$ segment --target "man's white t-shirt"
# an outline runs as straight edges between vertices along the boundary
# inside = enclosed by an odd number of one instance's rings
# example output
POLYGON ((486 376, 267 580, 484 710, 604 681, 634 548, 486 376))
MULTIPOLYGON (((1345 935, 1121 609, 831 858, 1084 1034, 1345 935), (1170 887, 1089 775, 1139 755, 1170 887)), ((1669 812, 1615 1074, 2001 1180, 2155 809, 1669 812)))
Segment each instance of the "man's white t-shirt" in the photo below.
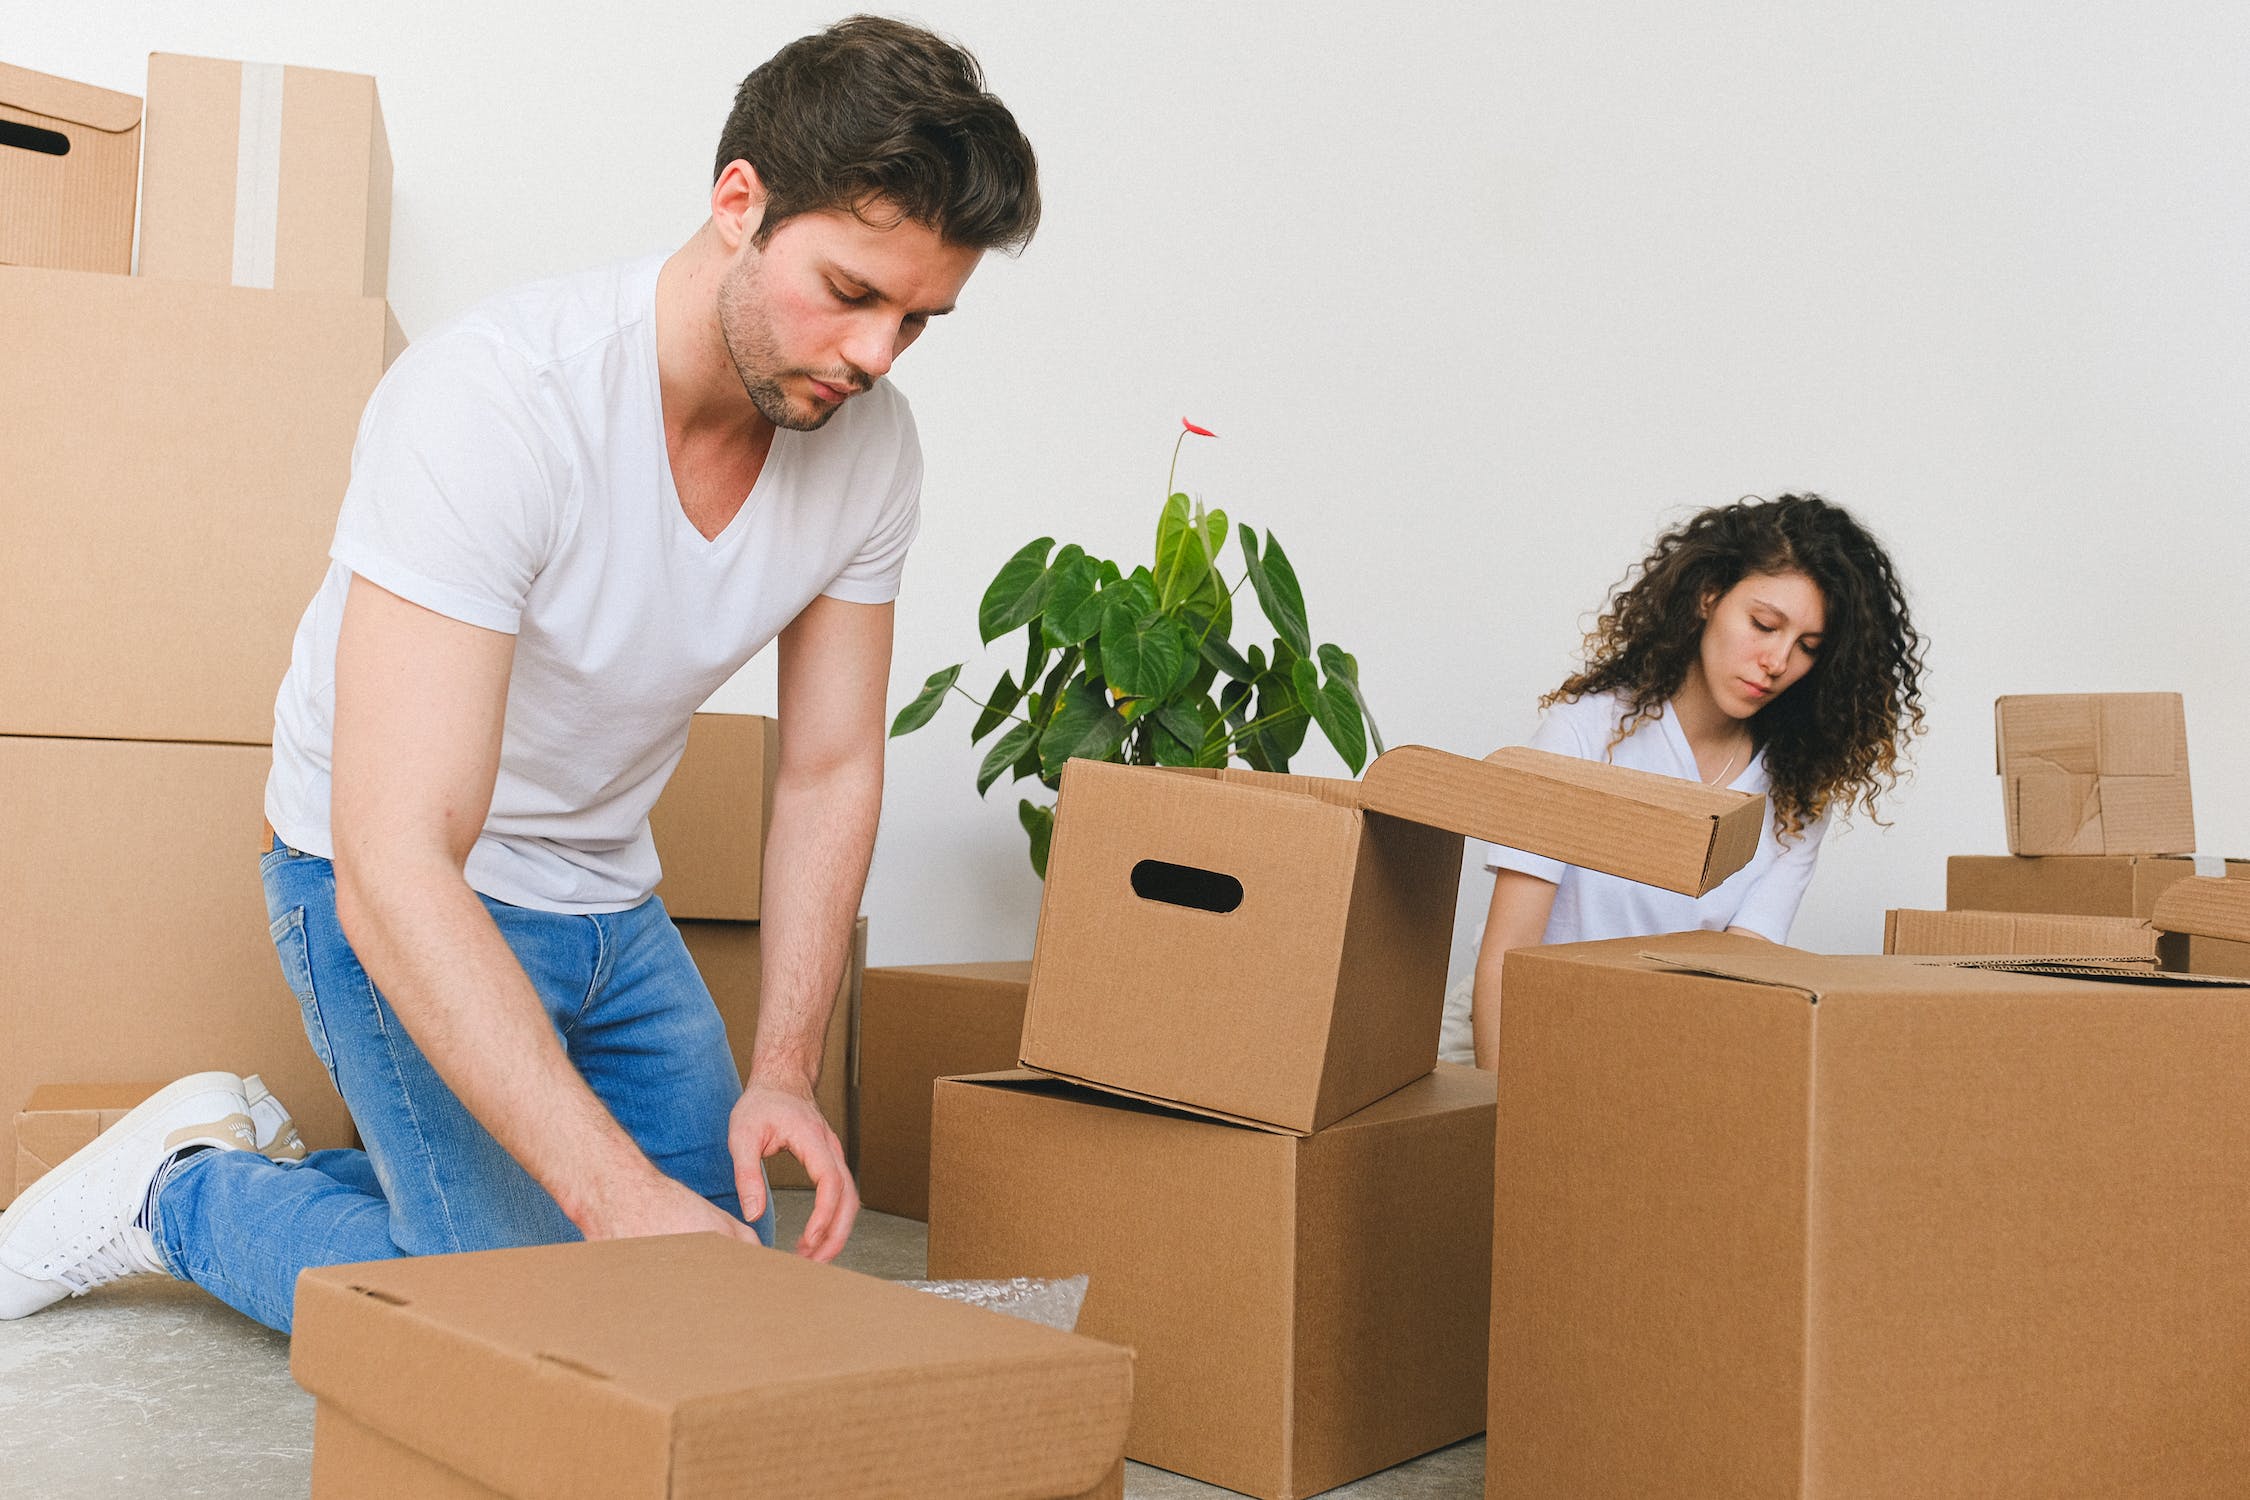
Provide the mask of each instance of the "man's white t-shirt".
MULTIPOLYGON (((1770 815, 1751 863, 1700 898, 1640 884, 1521 851, 1489 845, 1486 867, 1520 871, 1557 884, 1555 902, 1541 942, 1549 944, 1738 927, 1784 943, 1811 876, 1828 820, 1825 815, 1794 837, 1782 840, 1770 815)), ((1639 721, 1629 736, 1614 744, 1626 708, 1613 694, 1601 693, 1554 704, 1529 742, 1532 748, 1700 781, 1694 755, 1668 703, 1656 719, 1639 721)), ((1770 781, 1761 751, 1727 784, 1735 790, 1766 794, 1770 781)))
POLYGON ((918 528, 921 455, 906 399, 885 379, 850 400, 817 432, 781 430, 742 509, 716 538, 705 539, 684 514, 667 457, 656 354, 657 257, 503 293, 407 350, 379 384, 361 420, 327 577, 302 619, 278 702, 266 817, 289 846, 331 858, 330 779, 338 627, 352 574, 447 617, 516 636, 500 766, 486 825, 465 866, 470 887, 506 903, 571 914, 621 910, 645 900, 661 876, 646 817, 683 751, 691 713, 819 595, 868 604, 895 599, 905 554, 918 528))

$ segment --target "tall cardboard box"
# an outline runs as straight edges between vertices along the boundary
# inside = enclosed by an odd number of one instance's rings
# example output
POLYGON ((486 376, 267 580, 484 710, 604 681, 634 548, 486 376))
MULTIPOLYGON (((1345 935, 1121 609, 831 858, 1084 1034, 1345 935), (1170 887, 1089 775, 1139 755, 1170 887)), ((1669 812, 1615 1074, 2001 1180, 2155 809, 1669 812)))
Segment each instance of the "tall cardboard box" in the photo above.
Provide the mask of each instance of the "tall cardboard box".
POLYGON ((205 1069, 262 1074, 312 1149, 353 1144, 349 1117, 305 1035, 300 1005, 283 980, 258 871, 257 839, 270 752, 265 747, 0 737, 0 907, 11 923, 0 947, 0 1100, 11 1113, 42 1083, 166 1081, 205 1069))
POLYGON ((1947 860, 1947 909, 2026 912, 2150 918, 2162 893, 2174 883, 2204 872, 2239 879, 2250 878, 2250 860, 2217 861, 2184 857, 2118 855, 2035 857, 2001 856, 1953 856, 1947 860))
POLYGON ((1665 887, 1700 894, 1749 861, 1763 828, 1763 798, 1529 749, 1507 749, 1482 762, 1412 745, 1380 756, 1359 783, 1241 771, 1186 771, 1073 761, 1064 770, 1020 1054, 1025 1066, 1110 1090, 1287 1131, 1320 1131, 1434 1067, 1464 833, 1665 887))
POLYGON ((2250 1464, 2250 1175, 2250 987, 2163 981, 2146 969, 2104 979, 1999 971, 1915 958, 1829 957, 1712 935, 1516 950, 1507 959, 1501 1035, 1488 1496, 1819 1497, 2015 1500, 2071 1495, 2186 1500, 2233 1492, 2250 1464))
POLYGON ((1079 1331, 1136 1349, 1136 1394, 1126 1456, 1270 1500, 1311 1495, 1472 1435, 1482 1427, 1495 1081, 1489 1072, 1446 1065, 1317 1135, 1293 1136, 1229 1124, 1020 1072, 939 1082, 935 1100, 928 1273, 942 1277, 1089 1276, 1079 1331))
POLYGON ((2195 879, 2174 884, 2159 901, 2153 924, 2160 930, 2158 951, 2162 968, 2250 979, 2250 881, 2195 879))
POLYGON ((123 275, 131 270, 136 186, 141 152, 142 102, 135 97, 0 63, 0 265, 50 267, 123 275))
POLYGON ((1935 956, 2030 955, 2095 956, 2114 959, 2155 961, 2157 950, 2157 931, 2147 920, 2125 917, 2060 915, 2040 913, 1896 909, 1886 913, 1884 954, 1935 956))
POLYGON ((404 1259, 307 1271, 298 1284, 290 1372, 317 1400, 312 1492, 316 1500, 396 1500, 399 1496, 707 1500, 749 1495, 950 1500, 1053 1500, 1114 1490, 1134 1382, 1130 1351, 715 1235, 687 1235, 404 1259))
POLYGON ((779 722, 766 716, 703 712, 692 715, 686 749, 650 814, 650 827, 663 872, 657 891, 672 917, 750 922, 760 919, 762 869, 780 749, 779 722))
POLYGON ((2003 777, 2008 848, 2018 855, 2112 855, 2189 853, 2195 846, 2183 699, 2173 692, 2003 696, 1996 703, 1997 768, 2003 777))
POLYGON ((275 699, 301 615, 322 580, 361 408, 404 338, 381 300, 250 291, 65 271, 0 267, 0 409, 0 637, 0 734, 269 744, 275 699))
POLYGON ((874 968, 867 971, 861 1001, 855 1053, 855 1144, 859 1190, 863 1207, 918 1220, 928 1219, 933 1088, 940 1077, 1009 1069, 1018 1054, 1031 967, 1028 961, 874 968))
MULTIPOLYGON (((755 923, 688 921, 676 924, 725 1022, 738 1073, 747 1078, 753 1053, 762 992, 762 929, 755 923)), ((845 1147, 848 1163, 853 1147, 849 1085, 852 1072, 851 1046, 865 971, 867 920, 862 916, 855 925, 823 1043, 823 1067, 815 1086, 815 1101, 845 1147)), ((775 1188, 806 1188, 813 1185, 796 1158, 783 1153, 767 1160, 768 1183, 775 1188)))
POLYGON ((149 57, 139 273, 145 277, 380 299, 387 289, 393 168, 373 77, 297 66, 219 60, 158 53, 149 57))

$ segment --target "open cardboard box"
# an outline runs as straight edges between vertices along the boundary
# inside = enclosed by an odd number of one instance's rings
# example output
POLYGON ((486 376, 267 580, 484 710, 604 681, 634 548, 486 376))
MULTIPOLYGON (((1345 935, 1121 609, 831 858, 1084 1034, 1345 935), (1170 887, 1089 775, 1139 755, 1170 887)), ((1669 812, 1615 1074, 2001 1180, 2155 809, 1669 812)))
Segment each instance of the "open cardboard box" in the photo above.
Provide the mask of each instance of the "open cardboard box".
POLYGON ((2195 878, 2173 884, 2158 902, 2153 924, 2159 930, 2158 949, 2160 964, 2165 969, 2250 979, 2250 880, 2195 878))
POLYGON ((1435 1063, 1464 834, 1695 895, 1711 889, 1752 858, 1766 817, 1762 797, 1527 749, 1507 749, 1482 762, 1412 745, 1380 756, 1359 782, 1252 772, 1156 769, 1074 760, 1064 770, 1019 1059, 1026 1066, 1093 1086, 1282 1131, 1316 1132, 1430 1071, 1435 1063))

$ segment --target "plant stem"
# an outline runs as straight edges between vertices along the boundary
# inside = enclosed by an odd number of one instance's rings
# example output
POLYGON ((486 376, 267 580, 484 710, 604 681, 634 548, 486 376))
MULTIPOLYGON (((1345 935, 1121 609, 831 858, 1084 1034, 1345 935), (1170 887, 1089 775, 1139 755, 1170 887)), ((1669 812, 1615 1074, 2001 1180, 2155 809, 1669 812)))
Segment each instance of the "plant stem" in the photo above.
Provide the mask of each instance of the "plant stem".
MULTIPOLYGON (((989 710, 991 706, 987 701, 979 700, 956 682, 951 688, 978 706, 980 710, 989 710)), ((1009 711, 1004 713, 1004 718, 1014 719, 1018 722, 1030 725, 1032 721, 1019 714, 1009 711)))
POLYGON ((1309 717, 1309 711, 1300 705, 1292 709, 1280 710, 1263 718, 1250 721, 1228 738, 1225 746, 1231 751, 1238 740, 1258 730, 1278 722, 1286 721, 1296 716, 1309 717))
POLYGON ((1168 472, 1165 498, 1168 500, 1171 494, 1175 492, 1177 460, 1185 439, 1188 434, 1184 426, 1176 439, 1174 452, 1168 472))

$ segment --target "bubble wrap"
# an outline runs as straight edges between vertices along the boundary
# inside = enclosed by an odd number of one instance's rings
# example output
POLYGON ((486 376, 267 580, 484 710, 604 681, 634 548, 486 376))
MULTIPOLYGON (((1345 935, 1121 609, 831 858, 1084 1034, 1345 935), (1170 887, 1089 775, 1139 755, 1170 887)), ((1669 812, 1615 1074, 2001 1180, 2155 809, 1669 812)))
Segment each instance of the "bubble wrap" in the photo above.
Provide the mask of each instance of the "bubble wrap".
POLYGON ((1088 1287, 1088 1277, 1080 1275, 1062 1279, 1017 1278, 1001 1280, 906 1281, 902 1285, 942 1297, 974 1305, 1066 1332, 1074 1331, 1088 1287))

